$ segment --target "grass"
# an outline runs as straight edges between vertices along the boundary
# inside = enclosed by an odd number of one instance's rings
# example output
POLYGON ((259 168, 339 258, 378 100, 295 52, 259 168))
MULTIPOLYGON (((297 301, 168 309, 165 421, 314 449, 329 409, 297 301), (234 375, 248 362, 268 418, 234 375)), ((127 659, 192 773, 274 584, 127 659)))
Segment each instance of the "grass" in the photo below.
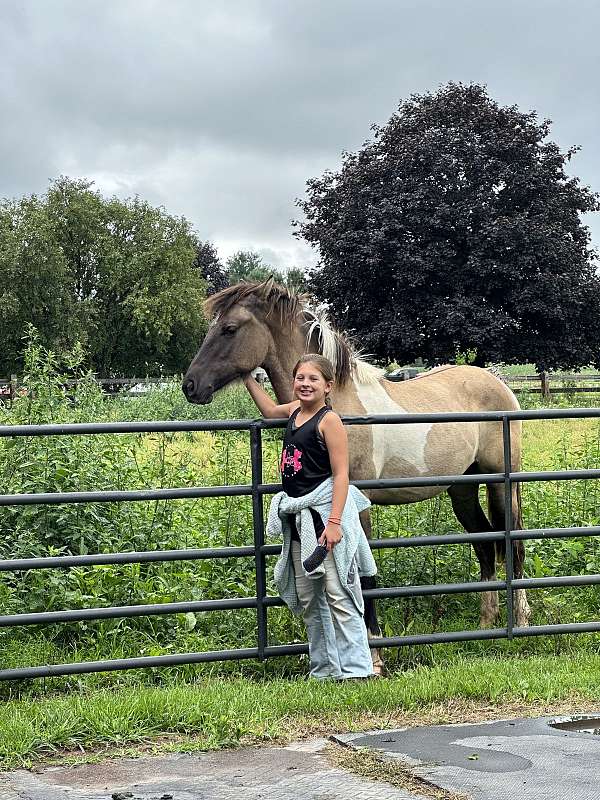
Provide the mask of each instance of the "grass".
MULTIPOLYGON (((319 684, 300 678, 307 664, 293 660, 198 666, 74 677, 1 686, 5 702, 0 709, 0 764, 4 769, 41 763, 170 750, 203 750, 355 730, 595 709, 600 701, 598 637, 591 635, 467 643, 387 651, 386 661, 394 674, 385 681, 346 685, 319 684)), ((247 636, 254 642, 254 611, 234 616, 200 615, 189 631, 187 618, 120 620, 69 627, 0 631, 2 667, 241 646, 247 636)), ((205 571, 197 564, 187 567, 110 568, 70 571, 80 583, 66 586, 66 573, 45 573, 27 594, 52 590, 60 607, 186 599, 192 590, 208 598, 254 592, 252 576, 243 564, 207 565, 205 571)), ((242 482, 248 479, 248 447, 244 437, 198 434, 194 436, 149 436, 136 439, 136 467, 149 485, 161 485, 164 477, 196 484, 242 482)), ((171 504, 178 516, 135 516, 132 509, 130 527, 137 537, 123 543, 124 522, 103 546, 113 549, 146 549, 150 541, 155 546, 217 546, 251 542, 250 506, 245 500, 208 503, 171 504)), ((559 469, 600 465, 600 421, 581 419, 524 423, 524 469, 559 469)), ((596 482, 525 484, 523 490, 527 527, 600 523, 600 502, 596 482)), ((448 596, 380 603, 385 635, 476 627, 478 614, 477 596, 448 596)), ((413 550, 409 559, 391 551, 379 551, 380 566, 387 585, 473 580, 477 571, 470 546, 413 550)), ((376 536, 407 535, 457 530, 447 499, 438 498, 416 506, 374 509, 376 536)), ((528 543, 528 576, 600 571, 596 540, 586 543, 572 541, 528 543)), ((536 623, 597 620, 599 611, 595 588, 530 593, 536 623)), ((191 407, 179 408, 166 394, 111 406, 115 418, 181 418, 191 407)), ((246 393, 235 390, 224 394, 205 414, 210 417, 252 417, 246 393)), ((270 609, 269 630, 274 643, 304 639, 304 633, 285 610, 270 609)), ((274 435, 265 433, 265 480, 274 480, 278 446, 274 435)), ((90 547, 97 550, 96 527, 90 523, 90 547)), ((568 403, 583 402, 581 394, 568 403)), ((355 768, 380 769, 375 764, 355 768)), ((80 530, 79 516, 72 523, 80 530)))
POLYGON ((330 764, 338 768, 355 774, 373 781, 383 781, 406 792, 411 792, 420 797, 435 800, 470 800, 467 795, 444 790, 414 774, 413 768, 406 763, 397 759, 386 758, 370 750, 361 748, 357 749, 337 746, 330 744, 326 751, 326 756, 330 764))
POLYGON ((600 655, 587 653, 564 656, 496 658, 459 658, 432 666, 409 670, 380 681, 342 683, 276 679, 268 681, 218 677, 166 686, 127 686, 91 691, 85 685, 81 691, 29 700, 10 700, 0 708, 0 768, 7 769, 57 761, 71 761, 138 751, 207 750, 244 744, 290 741, 305 736, 422 724, 437 724, 526 715, 600 709, 600 655))

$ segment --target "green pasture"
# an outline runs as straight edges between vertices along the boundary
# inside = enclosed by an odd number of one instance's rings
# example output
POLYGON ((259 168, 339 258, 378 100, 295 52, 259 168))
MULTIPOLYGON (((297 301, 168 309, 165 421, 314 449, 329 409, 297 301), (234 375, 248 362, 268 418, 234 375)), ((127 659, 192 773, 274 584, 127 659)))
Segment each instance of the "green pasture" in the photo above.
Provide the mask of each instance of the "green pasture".
MULTIPOLYGON (((0 477, 3 493, 215 485, 250 482, 250 463, 247 432, 104 435, 100 436, 7 438, 0 440, 0 477)), ((4 507, 0 516, 0 553, 3 558, 118 551, 244 545, 253 543, 251 498, 206 498, 190 500, 82 505, 4 507)), ((255 595, 253 561, 235 558, 224 560, 82 567, 65 570, 0 573, 0 604, 4 614, 101 606, 214 599, 255 595)), ((56 624, 45 628, 0 628, 0 664, 5 668, 29 664, 247 647, 255 645, 255 613, 250 610, 56 624)), ((257 412, 242 386, 223 392, 207 408, 187 404, 177 382, 139 397, 104 397, 91 379, 81 378, 77 386, 66 391, 57 365, 33 343, 28 352, 30 394, 19 397, 12 408, 2 408, 3 424, 55 422, 204 418, 251 418, 257 412)), ((600 466, 600 423, 591 419, 524 422, 524 469, 537 470, 600 466)), ((478 578, 478 564, 470 545, 380 551, 376 552, 381 586, 462 582, 478 578)), ((522 486, 525 526, 600 525, 600 500, 596 481, 536 482, 522 486)), ((474 594, 383 601, 379 605, 384 635, 465 629, 477 627, 479 597, 474 594)), ((600 557, 597 538, 529 542, 527 549, 526 575, 539 577, 600 571, 600 557)), ((445 533, 459 529, 445 495, 417 505, 373 508, 374 532, 379 537, 445 533)), ((598 618, 599 595, 594 587, 531 592, 534 623, 582 621, 598 618)), ((269 610, 269 634, 272 645, 303 640, 302 626, 284 609, 269 610)), ((276 481, 280 430, 263 431, 264 480, 276 481)), ((425 648, 417 653, 400 650, 389 653, 388 663, 400 666, 431 658, 425 648)), ((553 640, 521 640, 518 646, 525 651, 546 652, 560 646, 553 640)), ((594 396, 560 396, 561 405, 594 401, 594 396)), ((304 671, 304 665, 293 660, 273 670, 304 671)), ((523 406, 539 404, 539 397, 523 395, 523 406)), ((246 665, 246 671, 263 671, 262 666, 246 665)), ((268 562, 270 577, 274 560, 268 562)))
MULTIPOLYGON (((63 748, 114 747, 174 736, 178 746, 213 747, 336 727, 379 726, 403 713, 432 714, 436 703, 475 701, 499 707, 506 702, 560 702, 598 696, 598 637, 583 635, 464 643, 391 650, 385 656, 391 679, 361 687, 315 686, 305 679, 306 659, 296 658, 111 673, 0 685, 5 702, 0 712, 0 756, 8 766, 63 748)), ((0 439, 0 493, 113 489, 242 483, 250 480, 248 433, 77 436, 0 439)), ((0 516, 0 557, 5 558, 101 552, 252 544, 252 515, 249 497, 111 504, 3 507, 0 516)), ((253 596, 255 592, 252 560, 217 560, 0 573, 0 606, 4 615, 71 608, 253 596)), ((0 629, 0 668, 242 647, 255 645, 255 612, 244 610, 0 629)), ((208 408, 187 405, 177 382, 139 397, 105 398, 89 377, 66 390, 60 369, 35 343, 28 350, 28 393, 0 411, 0 424, 200 418, 250 418, 256 411, 241 386, 220 394, 208 408)), ((524 469, 535 470, 600 466, 600 422, 565 419, 524 423, 524 469)), ((469 545, 377 551, 381 586, 460 582, 478 578, 477 562, 469 545)), ((379 611, 385 635, 477 628, 479 598, 473 594, 381 601, 379 611)), ((526 526, 600 525, 600 500, 596 481, 538 482, 522 486, 526 526)), ((600 555, 595 537, 532 542, 527 545, 526 575, 543 576, 600 572, 600 555)), ((445 496, 416 505, 374 509, 374 530, 377 537, 444 533, 458 529, 445 496)), ((595 587, 530 592, 534 623, 577 622, 599 618, 599 596, 595 587)), ((272 645, 304 640, 303 626, 284 609, 269 610, 269 638, 272 645)), ((264 431, 264 480, 275 481, 281 431, 264 431)), ((597 402, 595 397, 580 394, 553 400, 565 407, 597 402)), ((522 396, 523 406, 540 405, 539 397, 522 396)))
MULTIPOLYGON (((0 475, 3 493, 216 485, 249 482, 251 473, 247 432, 171 434, 131 434, 76 437, 40 437, 4 439, 0 442, 0 475)), ((0 552, 4 558, 101 552, 252 544, 252 514, 250 498, 204 498, 191 500, 85 505, 3 507, 0 517, 0 552)), ((255 595, 253 562, 245 559, 100 566, 0 574, 0 601, 4 614, 99 606, 203 600, 255 595)), ((29 664, 254 646, 255 614, 249 610, 59 624, 44 628, 0 628, 0 660, 3 668, 29 664)), ((13 407, 2 409, 3 423, 205 418, 250 418, 256 411, 242 386, 221 393, 209 407, 189 406, 176 383, 141 397, 104 398, 92 381, 84 379, 66 393, 59 374, 44 352, 29 349, 31 393, 18 398, 13 407)), ((600 466, 600 423, 591 419, 524 422, 523 469, 546 470, 600 466)), ((448 583, 478 579, 478 564, 470 545, 377 551, 380 585, 448 583)), ((596 481, 524 483, 522 487, 525 526, 600 525, 600 500, 596 481)), ((479 598, 474 594, 381 601, 381 624, 386 635, 466 629, 477 627, 479 598)), ((378 537, 444 533, 459 529, 445 495, 417 505, 373 508, 374 533, 378 537)), ((527 574, 535 577, 600 571, 600 556, 596 537, 534 542, 527 545, 527 574)), ((531 592, 534 623, 597 620, 599 601, 595 587, 531 592)), ((277 644, 303 640, 302 626, 284 609, 269 610, 269 642, 277 644)), ((280 431, 264 431, 264 480, 276 481, 280 431)), ((399 666, 429 659, 426 649, 416 654, 401 650, 389 653, 388 662, 399 666)), ((521 649, 538 651, 557 647, 554 641, 520 641, 521 649)), ((577 395, 559 399, 564 406, 590 398, 577 395)), ((302 671, 305 667, 295 661, 277 669, 302 671)), ((522 396, 523 406, 540 402, 532 396, 522 396)))

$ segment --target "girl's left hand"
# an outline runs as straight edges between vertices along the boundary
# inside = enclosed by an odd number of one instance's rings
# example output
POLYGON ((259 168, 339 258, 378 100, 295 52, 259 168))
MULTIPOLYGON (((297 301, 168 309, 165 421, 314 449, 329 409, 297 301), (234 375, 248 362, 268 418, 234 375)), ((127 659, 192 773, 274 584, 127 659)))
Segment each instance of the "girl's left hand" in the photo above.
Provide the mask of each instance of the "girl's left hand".
POLYGON ((343 537, 342 529, 340 523, 328 523, 324 531, 319 539, 319 544, 328 546, 326 550, 331 551, 335 545, 341 541, 343 537))

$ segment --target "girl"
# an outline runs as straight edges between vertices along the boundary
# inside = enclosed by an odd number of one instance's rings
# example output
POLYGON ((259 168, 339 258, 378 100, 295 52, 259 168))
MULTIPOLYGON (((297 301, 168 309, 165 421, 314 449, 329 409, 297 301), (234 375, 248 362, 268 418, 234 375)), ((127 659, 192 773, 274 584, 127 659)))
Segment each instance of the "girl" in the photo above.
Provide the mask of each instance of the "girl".
POLYGON ((376 567, 358 516, 369 504, 368 499, 353 486, 349 488, 347 435, 340 418, 330 407, 329 397, 334 381, 334 371, 330 362, 321 355, 307 354, 300 359, 293 370, 293 402, 277 405, 250 375, 243 380, 263 416, 270 418, 288 417, 281 458, 282 491, 272 499, 267 528, 267 534, 283 537, 282 553, 275 568, 275 579, 282 598, 294 613, 302 613, 308 633, 311 676, 317 678, 364 678, 373 674, 372 661, 362 614, 364 610, 359 575, 375 575, 376 567), (325 560, 312 559, 317 541, 326 548, 325 560))

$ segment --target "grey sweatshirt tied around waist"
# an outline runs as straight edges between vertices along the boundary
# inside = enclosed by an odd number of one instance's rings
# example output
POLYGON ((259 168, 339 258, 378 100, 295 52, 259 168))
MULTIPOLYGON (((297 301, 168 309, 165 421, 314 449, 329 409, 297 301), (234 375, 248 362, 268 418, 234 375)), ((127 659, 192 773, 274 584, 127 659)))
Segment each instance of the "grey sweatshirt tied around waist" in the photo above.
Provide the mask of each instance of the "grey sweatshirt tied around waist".
MULTIPOLYGON (((300 614, 301 610, 296 590, 294 570, 291 555, 291 529, 288 517, 294 514, 300 541, 302 562, 314 551, 316 544, 316 534, 310 508, 318 513, 326 526, 331 512, 333 479, 329 478, 308 494, 293 499, 283 491, 274 496, 271 502, 266 529, 267 537, 283 540, 282 551, 274 569, 274 578, 282 599, 295 614, 300 614)), ((372 576, 376 574, 377 568, 365 534, 360 522, 359 513, 370 506, 370 500, 354 486, 350 486, 347 499, 341 517, 342 539, 332 550, 340 581, 352 598, 361 614, 364 609, 362 594, 353 592, 349 584, 349 576, 356 567, 360 576, 372 576)), ((322 563, 315 571, 305 574, 310 577, 318 577, 326 572, 322 563)))

